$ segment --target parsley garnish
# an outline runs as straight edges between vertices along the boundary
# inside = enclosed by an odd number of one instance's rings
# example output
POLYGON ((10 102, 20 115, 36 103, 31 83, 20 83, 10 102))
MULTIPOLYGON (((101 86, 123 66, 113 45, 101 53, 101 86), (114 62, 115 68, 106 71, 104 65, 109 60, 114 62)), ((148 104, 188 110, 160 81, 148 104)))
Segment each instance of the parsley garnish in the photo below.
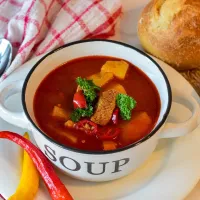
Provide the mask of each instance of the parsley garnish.
POLYGON ((100 90, 100 87, 96 86, 93 82, 92 80, 88 80, 84 78, 78 77, 76 80, 77 83, 83 91, 84 95, 86 99, 87 103, 92 103, 95 99, 97 96, 96 90, 100 90))
POLYGON ((136 103, 136 101, 131 97, 125 94, 118 94, 116 99, 116 103, 120 110, 120 114, 123 119, 126 120, 130 120, 131 118, 131 112, 134 107, 135 109, 136 103))
POLYGON ((93 113, 93 107, 91 105, 87 105, 89 106, 85 109, 83 109, 79 108, 75 109, 71 115, 71 119, 73 122, 77 122, 79 121, 81 117, 91 117, 93 113))

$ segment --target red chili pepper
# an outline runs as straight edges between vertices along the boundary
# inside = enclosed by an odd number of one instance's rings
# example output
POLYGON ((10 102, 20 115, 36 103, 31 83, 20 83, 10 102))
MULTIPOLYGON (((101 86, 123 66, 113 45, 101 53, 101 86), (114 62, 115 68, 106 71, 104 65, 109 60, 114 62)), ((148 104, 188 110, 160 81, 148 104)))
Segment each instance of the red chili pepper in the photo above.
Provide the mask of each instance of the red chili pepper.
POLYGON ((7 200, 1 195, 0 193, 0 198, 2 198, 2 200, 7 200))
POLYGON ((78 130, 82 130, 83 131, 88 135, 95 135, 97 131, 98 128, 96 123, 93 122, 89 120, 85 119, 83 120, 82 120, 78 122, 75 124, 75 128, 78 130))
POLYGON ((23 137, 15 133, 7 131, 3 131, 1 132, 0 133, 0 138, 2 138, 7 139, 14 142, 22 147, 28 154, 33 161, 46 185, 51 196, 52 200, 73 200, 72 196, 70 194, 63 183, 61 181, 56 174, 50 162, 40 150, 33 144, 30 141, 23 137))
POLYGON ((116 108, 113 113, 112 118, 113 125, 114 123, 115 125, 118 124, 119 114, 119 108, 116 108))
POLYGON ((75 109, 78 108, 87 108, 87 105, 86 100, 82 91, 79 91, 74 94, 73 103, 75 109))
POLYGON ((103 140, 116 139, 117 137, 120 133, 120 128, 115 128, 103 127, 105 128, 101 128, 100 131, 99 129, 96 135, 98 139, 103 140))

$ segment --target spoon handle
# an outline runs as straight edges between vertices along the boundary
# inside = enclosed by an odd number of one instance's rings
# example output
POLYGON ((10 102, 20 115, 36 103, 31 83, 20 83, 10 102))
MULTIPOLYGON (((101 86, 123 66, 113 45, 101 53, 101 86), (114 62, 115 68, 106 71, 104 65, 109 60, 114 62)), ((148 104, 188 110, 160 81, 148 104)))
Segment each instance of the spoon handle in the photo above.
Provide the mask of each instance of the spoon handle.
POLYGON ((9 41, 5 39, 0 39, 0 77, 10 65, 12 58, 12 47, 9 41))

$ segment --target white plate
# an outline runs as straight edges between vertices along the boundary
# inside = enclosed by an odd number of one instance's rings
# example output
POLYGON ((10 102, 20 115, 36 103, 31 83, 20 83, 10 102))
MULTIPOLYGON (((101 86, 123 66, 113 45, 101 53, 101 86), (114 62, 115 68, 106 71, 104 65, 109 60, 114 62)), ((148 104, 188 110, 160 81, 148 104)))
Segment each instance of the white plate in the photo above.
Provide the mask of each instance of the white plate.
MULTIPOLYGON (((155 151, 146 163, 136 171, 127 177, 115 181, 104 183, 89 183, 72 179, 60 173, 59 175, 76 200, 147 200, 183 200, 196 184, 200 177, 200 161, 199 157, 200 147, 200 127, 187 136, 178 139, 168 140, 162 140, 155 151)), ((16 189, 21 173, 21 149, 16 145, 11 142, 0 140, 0 194, 2 194, 6 197, 9 197, 16 189)), ((140 10, 148 0, 143 0, 137 1, 128 0, 124 1, 126 10, 129 12, 124 15, 121 25, 121 39, 140 48, 138 40, 136 36, 136 23, 140 10)), ((158 60, 159 63, 166 73, 173 88, 177 88, 183 90, 187 93, 193 95, 200 103, 200 100, 196 93, 186 80, 174 70, 164 63, 158 60)), ((11 75, 2 85, 10 81, 23 79, 38 58, 37 58, 25 64, 22 68, 11 75)), ((191 113, 186 109, 177 104, 174 104, 172 108, 176 115, 170 118, 172 120, 181 121, 188 117, 191 113)), ((21 134, 25 131, 9 124, 0 119, 0 130, 6 130, 15 131, 21 134)), ((8 106, 15 110, 21 110, 21 104, 19 100, 19 95, 17 95, 8 101, 8 106)), ((40 188, 36 200, 46 200, 50 199, 44 185, 41 180, 40 188)))
MULTIPOLYGON (((200 152, 200 136, 199 134, 200 128, 198 128, 187 136, 177 139, 165 140, 161 140, 156 150, 145 164, 136 171, 127 177, 115 181, 104 183, 90 183, 76 180, 68 177, 59 172, 59 175, 76 200, 114 200, 121 197, 121 200, 147 200, 182 200, 192 189, 198 181, 200 176, 200 161, 198 152, 200 152)), ((7 198, 15 191, 20 177, 21 169, 21 151, 18 146, 8 141, 0 140, 0 193, 4 195, 7 198)), ((200 100, 196 93, 186 80, 174 70, 167 65, 160 61, 158 61, 166 73, 173 88, 178 88, 184 90, 189 95, 193 95, 200 103, 200 100)), ((24 79, 27 73, 36 61, 36 59, 34 59, 25 64, 22 68, 11 75, 2 85, 14 80, 24 79)), ((191 113, 186 108, 182 107, 178 104, 173 104, 172 109, 177 114, 170 118, 169 120, 182 121, 188 117, 191 113)), ((17 95, 8 100, 8 106, 15 110, 21 110, 21 104, 19 99, 20 95, 17 95)), ((25 131, 24 130, 14 127, 0 119, 0 130, 6 130, 15 131, 21 134, 25 131)), ((50 198, 42 182, 36 200, 46 200, 50 198)))

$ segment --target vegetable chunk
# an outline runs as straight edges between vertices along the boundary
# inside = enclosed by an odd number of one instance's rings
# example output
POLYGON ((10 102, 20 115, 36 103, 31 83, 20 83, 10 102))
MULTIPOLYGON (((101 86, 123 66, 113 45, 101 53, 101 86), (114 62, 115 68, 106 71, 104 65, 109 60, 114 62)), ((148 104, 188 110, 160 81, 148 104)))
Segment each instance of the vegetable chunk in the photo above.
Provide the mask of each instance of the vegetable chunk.
POLYGON ((69 120, 65 122, 64 125, 65 127, 69 128, 73 128, 75 124, 73 121, 69 120))
MULTIPOLYGON (((32 160, 34 164, 41 176, 48 190, 52 200, 74 200, 64 185, 56 174, 56 173, 51 163, 41 150, 36 147, 33 143, 16 133, 7 131, 0 131, 0 138, 9 140, 17 144, 23 148, 27 153, 32 160)), ((25 179, 28 180, 29 184, 36 184, 32 181, 32 180, 33 176, 32 178, 29 174, 28 178, 26 173, 25 179)), ((31 195, 30 193, 33 192, 34 188, 32 187, 30 192, 28 197, 24 199, 27 200, 31 200, 31 195)), ((24 200, 21 195, 19 198, 15 198, 15 200, 24 200)), ((28 186, 28 183, 25 185, 28 186)))
POLYGON ((117 147, 117 143, 116 143, 112 141, 103 141, 103 150, 107 151, 110 150, 115 150, 117 147))
POLYGON ((78 138, 74 135, 68 130, 67 129, 65 130, 61 129, 57 127, 52 126, 54 125, 48 124, 49 129, 55 132, 56 135, 57 133, 58 137, 62 137, 72 143, 75 144, 78 142, 78 138))
MULTIPOLYGON (((34 200, 39 186, 39 174, 32 160, 26 151, 24 151, 23 166, 22 174, 18 187, 16 191, 8 200, 30 200, 34 200)), ((24 136, 27 139, 29 139, 29 137, 28 133, 25 133, 24 136)))
POLYGON ((101 72, 105 73, 106 72, 112 72, 114 75, 115 76, 120 79, 124 80, 125 77, 128 69, 129 68, 129 64, 127 62, 123 61, 107 61, 103 66, 102 65, 101 72))
POLYGON ((124 132, 121 133, 121 137, 122 139, 125 143, 129 143, 134 142, 141 138, 145 135, 146 135, 148 131, 152 128, 152 120, 148 115, 146 112, 136 112, 138 113, 134 113, 131 120, 124 126, 124 132))
POLYGON ((63 120, 68 120, 69 116, 65 110, 59 106, 57 105, 58 106, 54 106, 52 114, 53 117, 63 120))
POLYGON ((114 78, 114 74, 110 72, 106 72, 104 73, 100 73, 94 74, 87 78, 90 80, 92 80, 95 85, 101 87, 105 85, 114 78))
POLYGON ((108 90, 113 89, 122 94, 126 94, 126 90, 125 89, 121 84, 117 83, 109 83, 111 84, 107 84, 109 85, 105 87, 105 91, 108 90))

